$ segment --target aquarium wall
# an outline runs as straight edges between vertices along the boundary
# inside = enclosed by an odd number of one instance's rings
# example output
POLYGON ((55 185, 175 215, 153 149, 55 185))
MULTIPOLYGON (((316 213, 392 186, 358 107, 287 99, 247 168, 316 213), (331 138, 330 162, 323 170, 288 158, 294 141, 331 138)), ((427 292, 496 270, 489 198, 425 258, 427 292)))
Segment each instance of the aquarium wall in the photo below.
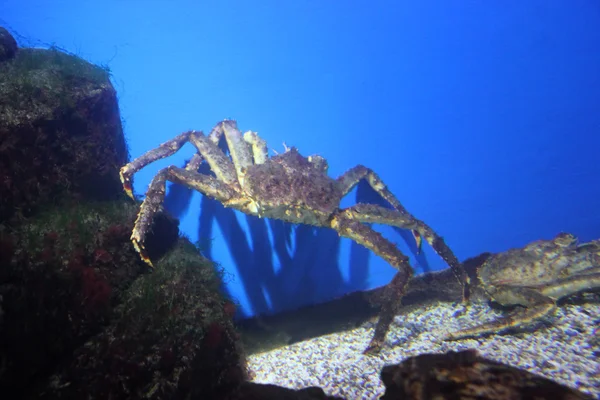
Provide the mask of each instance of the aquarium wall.
MULTIPOLYGON (((254 130, 267 141, 272 155, 294 145, 303 155, 318 154, 326 158, 333 178, 359 163, 373 169, 409 211, 440 234, 460 259, 519 246, 567 230, 585 241, 600 237, 600 161, 600 7, 596 1, 410 2, 384 1, 318 2, 242 1, 198 2, 60 2, 4 0, 0 5, 0 23, 17 35, 22 45, 46 46, 54 44, 110 69, 117 92, 131 156, 136 157, 190 128, 207 132, 222 118, 236 119, 242 130, 254 130)), ((181 220, 180 229, 196 243, 202 252, 225 269, 226 287, 239 301, 238 316, 274 313, 327 301, 350 292, 378 287, 390 281, 395 271, 380 257, 329 230, 245 216, 186 188, 170 184, 166 202, 167 209, 181 220)), ((417 273, 442 269, 447 265, 426 245, 418 256, 411 232, 374 226, 409 256, 417 273)), ((168 165, 182 166, 195 152, 189 143, 178 154, 150 165, 135 176, 135 192, 142 196, 156 171, 168 165)), ((362 183, 342 201, 342 208, 362 201, 383 204, 371 187, 362 183)))

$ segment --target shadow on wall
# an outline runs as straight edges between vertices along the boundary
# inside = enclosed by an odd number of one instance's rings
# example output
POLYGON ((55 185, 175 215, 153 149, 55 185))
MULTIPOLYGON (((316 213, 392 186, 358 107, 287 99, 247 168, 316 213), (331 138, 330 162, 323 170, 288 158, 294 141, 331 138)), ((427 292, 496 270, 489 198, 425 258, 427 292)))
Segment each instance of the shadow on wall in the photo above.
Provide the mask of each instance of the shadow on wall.
MULTIPOLYGON (((361 245, 351 241, 350 252, 349 279, 345 280, 340 267, 340 237, 333 229, 319 228, 306 225, 295 225, 281 221, 244 215, 249 228, 247 233, 237 219, 235 211, 208 197, 202 195, 198 238, 213 238, 213 221, 218 224, 238 272, 236 278, 242 285, 248 298, 250 315, 237 315, 238 319, 256 315, 267 315, 300 308, 307 305, 323 303, 341 295, 361 290, 367 286, 371 252, 361 245), (270 228, 273 240, 269 239, 270 228), (278 260, 277 266, 273 260, 278 260)), ((193 191, 183 186, 171 183, 165 201, 165 208, 178 219, 189 208, 193 191)), ((361 181, 356 190, 356 202, 377 204, 390 208, 389 204, 378 195, 366 182, 361 181)), ((407 244, 414 259, 423 271, 430 271, 429 265, 423 253, 416 255, 416 246, 411 231, 393 228, 407 244)), ((210 259, 215 259, 210 241, 203 248, 203 254, 210 259)), ((208 166, 204 163, 198 172, 210 174, 208 166)), ((397 238, 389 238, 393 242, 397 238)))

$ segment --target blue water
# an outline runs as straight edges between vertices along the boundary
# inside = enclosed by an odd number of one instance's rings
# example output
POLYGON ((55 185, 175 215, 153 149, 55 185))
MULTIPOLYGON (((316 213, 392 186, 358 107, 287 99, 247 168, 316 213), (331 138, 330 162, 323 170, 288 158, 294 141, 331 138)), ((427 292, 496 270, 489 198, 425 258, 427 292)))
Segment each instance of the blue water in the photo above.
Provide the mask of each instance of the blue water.
MULTIPOLYGON (((307 155, 317 153, 328 159, 333 177, 359 163, 373 168, 411 213, 427 222, 444 238, 461 260, 486 251, 501 251, 568 230, 585 241, 600 237, 600 4, 596 0, 464 1, 377 1, 283 1, 82 1, 3 0, 0 4, 0 24, 21 35, 21 44, 52 43, 111 68, 132 158, 188 129, 209 130, 221 118, 237 118, 241 129, 258 131, 274 150, 283 151, 283 141, 307 155)), ((182 232, 204 244, 204 253, 227 269, 227 289, 241 302, 240 315, 276 312, 328 300, 349 292, 387 284, 395 271, 380 258, 330 231, 260 220, 235 213, 182 188, 169 187, 168 208, 182 219, 182 232)), ((381 231, 409 256, 417 271, 437 270, 446 266, 427 246, 423 255, 415 258, 410 235, 381 227, 381 231)), ((135 176, 135 191, 141 195, 158 169, 170 164, 180 165, 194 153, 189 144, 179 154, 149 166, 135 176)), ((377 200, 369 188, 362 185, 341 204, 377 200)))

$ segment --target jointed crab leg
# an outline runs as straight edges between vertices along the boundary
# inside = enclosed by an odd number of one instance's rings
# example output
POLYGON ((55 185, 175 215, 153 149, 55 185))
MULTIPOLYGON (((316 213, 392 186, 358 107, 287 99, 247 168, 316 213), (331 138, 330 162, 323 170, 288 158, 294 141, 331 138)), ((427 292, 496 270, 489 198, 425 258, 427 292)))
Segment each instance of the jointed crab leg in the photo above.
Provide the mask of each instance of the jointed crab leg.
MULTIPOLYGON (((134 199, 131 182, 131 178, 135 173, 156 160, 165 158, 177 152, 185 143, 190 142, 200 151, 195 154, 185 167, 189 170, 196 171, 204 159, 203 154, 216 154, 212 159, 215 173, 220 172, 221 164, 216 164, 220 161, 231 166, 231 162, 218 147, 218 143, 221 137, 225 135, 232 156, 237 148, 250 148, 249 154, 257 164, 264 163, 267 157, 266 143, 254 132, 248 131, 243 136, 244 144, 237 146, 232 146, 233 142, 239 145, 237 135, 240 133, 234 120, 225 120, 215 126, 207 137, 200 131, 189 131, 182 133, 174 138, 163 143, 158 147, 147 152, 121 168, 120 173, 121 181, 128 196, 134 199)), ((244 154, 244 162, 239 166, 248 167, 248 155, 244 154)), ((221 172, 231 179, 230 171, 221 172)), ((232 157, 235 164, 236 156, 232 157)))
POLYGON ((468 284, 466 274, 459 261, 441 237, 436 234, 430 227, 407 212, 398 211, 371 204, 357 204, 339 212, 332 220, 331 227, 337 231, 342 236, 347 237, 366 247, 383 258, 399 271, 384 290, 385 300, 382 305, 374 335, 365 353, 375 353, 381 348, 390 325, 400 306, 401 300, 405 293, 406 286, 412 275, 412 268, 407 257, 400 252, 396 246, 386 239, 378 232, 363 223, 378 223, 412 230, 425 238, 435 251, 447 262, 459 279, 464 289, 468 284))
POLYGON ((591 273, 570 277, 557 284, 547 286, 543 288, 533 289, 525 287, 518 287, 502 288, 494 290, 494 299, 500 300, 504 305, 515 304, 526 305, 526 309, 518 309, 508 316, 471 328, 464 329, 447 335, 443 340, 455 340, 470 337, 495 333, 511 328, 529 324, 551 314, 556 308, 556 300, 570 293, 574 293, 585 290, 589 290, 600 286, 600 273, 591 273))
POLYGON ((469 295, 468 291, 469 279, 462 265, 452 251, 446 244, 442 237, 438 235, 426 224, 422 221, 417 219, 407 212, 400 212, 371 204, 358 204, 341 211, 345 218, 359 221, 365 223, 376 223, 399 227, 405 229, 410 229, 425 239, 441 258, 448 264, 463 287, 463 298, 468 299, 469 295))
POLYGON ((401 299, 404 295, 406 286, 408 282, 412 277, 413 271, 408 259, 395 245, 385 238, 378 232, 358 221, 346 218, 342 215, 332 218, 331 227, 337 231, 341 236, 349 238, 366 247, 383 258, 391 265, 398 270, 392 281, 386 286, 385 293, 385 299, 382 304, 378 322, 376 326, 374 335, 372 339, 364 353, 374 353, 379 351, 383 344, 390 325, 400 306, 401 299))
MULTIPOLYGON (((235 120, 224 120, 217 124, 211 131, 208 137, 212 141, 217 144, 221 137, 225 136, 234 163, 238 162, 244 166, 249 167, 247 154, 238 155, 237 147, 246 147, 239 138, 243 138, 244 141, 251 146, 250 150, 254 160, 254 164, 263 164, 268 157, 268 152, 266 143, 256 132, 248 131, 242 135, 238 128, 235 120), (235 152, 236 156, 233 155, 235 152)), ((247 151, 241 150, 245 153, 247 151)))
POLYGON ((189 141, 195 146, 198 151, 207 162, 219 181, 229 184, 235 185, 237 179, 235 167, 230 158, 226 156, 216 143, 213 142, 210 138, 203 135, 202 132, 194 132, 189 136, 189 141))
POLYGON ((244 140, 252 146, 252 151, 254 159, 254 164, 264 164, 268 157, 267 143, 263 139, 259 137, 257 133, 252 131, 248 131, 244 133, 244 140))
POLYGON ((224 203, 228 202, 235 197, 236 193, 226 185, 210 176, 182 168, 171 166, 159 171, 150 184, 144 200, 141 205, 139 213, 135 222, 131 237, 131 241, 143 260, 151 267, 154 267, 145 250, 143 242, 146 234, 151 227, 154 215, 161 207, 165 197, 167 180, 176 183, 189 186, 205 195, 224 203))
POLYGON ((267 156, 266 143, 253 132, 246 132, 243 138, 235 122, 226 120, 216 125, 208 136, 198 131, 185 132, 153 149, 121 168, 120 175, 126 193, 132 198, 134 197, 131 185, 131 178, 134 173, 151 163, 174 154, 187 142, 192 143, 198 151, 183 168, 171 166, 158 172, 150 184, 135 223, 131 238, 133 245, 147 264, 153 266, 143 246, 144 238, 152 223, 154 215, 160 208, 165 196, 167 180, 185 185, 219 201, 228 206, 244 209, 247 202, 236 198, 236 192, 229 185, 235 187, 237 183, 243 184, 243 175, 246 168, 252 164, 252 158, 263 163, 267 156), (217 179, 196 172, 203 160, 209 164, 217 179), (218 141, 224 135, 233 159, 228 158, 218 146, 218 141))
POLYGON ((162 144, 157 148, 146 153, 121 168, 120 176, 125 190, 130 197, 134 198, 131 185, 131 176, 140 169, 154 161, 170 156, 176 152, 188 141, 194 145, 198 151, 187 164, 185 168, 180 168, 172 166, 159 171, 150 184, 136 220, 131 237, 132 243, 144 261, 151 266, 153 266, 145 251, 143 244, 143 240, 152 223, 154 215, 160 208, 165 196, 167 180, 189 186, 204 194, 224 202, 234 197, 235 192, 226 185, 236 181, 236 176, 233 164, 219 148, 214 137, 207 138, 202 132, 188 131, 162 144), (219 180, 196 172, 203 160, 207 161, 219 180))
POLYGON ((135 199, 133 193, 131 181, 131 178, 135 173, 151 163, 159 159, 165 158, 177 152, 183 145, 189 141, 189 137, 193 131, 187 131, 166 142, 160 144, 158 148, 153 149, 145 153, 131 162, 127 164, 120 169, 120 178, 127 195, 133 199, 135 199))
POLYGON ((225 120, 218 124, 211 132, 211 136, 219 137, 224 134, 240 186, 244 187, 244 179, 247 168, 254 164, 259 164, 264 163, 267 158, 267 149, 266 144, 255 132, 247 131, 244 135, 238 130, 236 121, 230 120, 225 120))
POLYGON ((348 212, 349 217, 366 222, 382 223, 403 228, 411 229, 419 250, 424 236, 426 240, 434 249, 450 266, 463 288, 463 300, 468 301, 470 281, 468 276, 460 263, 442 239, 428 225, 412 216, 389 190, 377 174, 370 169, 359 164, 336 179, 342 190, 343 195, 349 193, 362 179, 366 179, 373 189, 394 208, 396 212, 384 208, 369 205, 361 211, 362 204, 351 208, 348 212))
MULTIPOLYGON (((511 315, 477 326, 448 334, 443 340, 453 340, 499 332, 506 329, 528 324, 541 318, 548 315, 556 309, 556 304, 552 299, 534 290, 526 288, 511 288, 511 294, 514 295, 520 294, 524 300, 524 304, 531 302, 531 306, 523 310, 519 309, 511 313, 511 315)), ((496 296, 502 296, 501 290, 497 292, 496 296)))
MULTIPOLYGON (((361 165, 357 165, 346 172, 337 178, 337 181, 341 188, 344 196, 350 192, 362 179, 366 179, 369 184, 378 194, 392 205, 394 209, 402 213, 408 213, 399 201, 387 188, 387 187, 375 172, 368 168, 361 165)), ((416 242, 418 251, 421 249, 421 238, 418 232, 413 230, 412 232, 416 242)))

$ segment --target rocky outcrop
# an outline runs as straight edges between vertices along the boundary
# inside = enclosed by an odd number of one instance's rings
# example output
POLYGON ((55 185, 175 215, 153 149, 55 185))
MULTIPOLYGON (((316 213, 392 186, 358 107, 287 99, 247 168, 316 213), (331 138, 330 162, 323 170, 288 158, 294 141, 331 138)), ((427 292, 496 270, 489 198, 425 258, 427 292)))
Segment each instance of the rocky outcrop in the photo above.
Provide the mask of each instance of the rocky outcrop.
POLYGON ((247 378, 244 357, 231 319, 236 306, 221 293, 221 273, 217 267, 202 257, 194 246, 178 236, 178 221, 159 212, 147 241, 151 258, 159 260, 153 272, 140 260, 129 240, 139 206, 124 195, 119 178, 119 169, 128 159, 116 95, 107 70, 56 49, 17 49, 15 40, 3 28, 0 32, 0 393, 15 398, 89 399, 182 398, 221 398, 247 378))
POLYGON ((42 206, 51 206, 57 198, 77 196, 84 200, 107 200, 121 197, 121 192, 118 169, 129 159, 122 129, 116 93, 110 81, 108 71, 57 49, 40 49, 24 48, 13 50, 5 31, 0 33, 0 61, 3 54, 13 56, 0 62, 0 162, 0 220, 5 221, 15 218, 25 218, 32 215, 42 206))

